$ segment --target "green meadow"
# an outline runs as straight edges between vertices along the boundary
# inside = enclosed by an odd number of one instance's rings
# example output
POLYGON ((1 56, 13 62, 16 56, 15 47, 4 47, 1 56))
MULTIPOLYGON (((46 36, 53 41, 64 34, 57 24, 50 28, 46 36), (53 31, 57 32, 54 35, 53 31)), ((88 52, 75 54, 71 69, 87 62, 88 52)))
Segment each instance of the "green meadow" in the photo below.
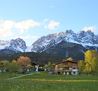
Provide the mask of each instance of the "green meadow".
POLYGON ((70 76, 62 75, 58 75, 50 74, 43 72, 39 72, 41 73, 37 73, 25 74, 26 75, 21 74, 9 73, 4 73, 0 74, 0 91, 98 91, 98 75, 89 75, 83 74, 75 76, 68 75, 70 76))

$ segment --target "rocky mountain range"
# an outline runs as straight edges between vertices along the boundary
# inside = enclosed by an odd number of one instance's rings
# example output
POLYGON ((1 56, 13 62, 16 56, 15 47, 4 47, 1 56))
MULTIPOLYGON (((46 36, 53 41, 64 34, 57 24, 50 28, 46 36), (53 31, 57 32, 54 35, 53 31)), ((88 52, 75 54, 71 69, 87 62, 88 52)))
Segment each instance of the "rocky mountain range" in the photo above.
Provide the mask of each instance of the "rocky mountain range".
MULTIPOLYGON (((52 47, 56 46, 61 43, 63 42, 67 45, 69 44, 67 43, 77 44, 82 46, 87 49, 92 48, 97 50, 98 44, 98 35, 96 35, 92 32, 90 30, 85 32, 86 31, 81 31, 78 33, 76 33, 71 30, 67 30, 64 32, 57 33, 53 34, 50 34, 46 36, 44 36, 39 39, 33 43, 30 47, 29 51, 34 52, 42 52, 52 47)), ((26 51, 28 52, 27 48, 28 49, 28 47, 26 45, 26 43, 23 39, 19 38, 15 39, 10 40, 12 41, 8 41, 0 40, 0 50, 5 49, 9 49, 11 50, 24 52, 26 51)))
POLYGON ((30 50, 37 52, 41 52, 46 50, 50 48, 51 47, 55 46, 61 43, 62 41, 66 43, 66 46, 68 43, 72 43, 80 45, 87 49, 90 49, 88 48, 92 49, 96 49, 97 51, 98 45, 98 36, 96 35, 92 32, 90 30, 86 32, 84 31, 78 32, 80 33, 75 33, 71 30, 65 30, 67 31, 63 32, 52 34, 45 36, 42 37, 36 41, 32 44, 32 49, 30 50))
POLYGON ((52 55, 57 56, 62 58, 70 56, 76 59, 83 59, 84 55, 84 52, 89 49, 91 49, 98 50, 98 35, 96 35, 92 32, 89 30, 85 32, 86 31, 81 31, 78 33, 76 33, 71 30, 67 30, 64 32, 57 33, 53 34, 50 34, 46 36, 41 37, 41 38, 36 41, 28 48, 28 46, 26 46, 26 43, 23 39, 19 38, 10 40, 12 41, 7 41, 1 40, 0 43, 0 51, 1 55, 3 51, 3 53, 8 53, 5 55, 8 55, 14 52, 16 53, 19 52, 34 52, 39 53, 44 52, 52 55))
POLYGON ((24 52, 25 51, 27 47, 26 44, 24 40, 20 38, 16 38, 18 39, 13 39, 10 41, 8 41, 0 40, 0 50, 8 49, 11 50, 18 52, 16 51, 24 52))

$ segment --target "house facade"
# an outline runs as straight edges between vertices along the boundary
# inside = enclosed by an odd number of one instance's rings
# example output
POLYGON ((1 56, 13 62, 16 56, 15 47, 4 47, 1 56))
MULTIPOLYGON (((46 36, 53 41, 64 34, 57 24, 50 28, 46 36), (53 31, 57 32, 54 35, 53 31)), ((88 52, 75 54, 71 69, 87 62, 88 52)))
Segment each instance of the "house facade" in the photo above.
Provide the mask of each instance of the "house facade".
POLYGON ((76 61, 71 58, 70 58, 66 60, 64 60, 61 62, 56 64, 54 70, 55 73, 58 74, 71 75, 78 75, 79 71, 78 73, 78 65, 77 61, 76 61))

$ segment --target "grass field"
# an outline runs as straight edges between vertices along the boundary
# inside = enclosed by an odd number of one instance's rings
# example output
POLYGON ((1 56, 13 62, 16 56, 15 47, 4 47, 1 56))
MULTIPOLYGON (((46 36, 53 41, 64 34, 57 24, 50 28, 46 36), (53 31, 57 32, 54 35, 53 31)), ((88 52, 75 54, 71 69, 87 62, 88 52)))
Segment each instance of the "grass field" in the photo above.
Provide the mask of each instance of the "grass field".
POLYGON ((39 73, 33 73, 29 75, 25 76, 24 76, 21 74, 8 73, 0 74, 0 91, 98 91, 98 76, 96 75, 84 75, 72 76, 56 75, 51 75, 46 73, 42 73, 43 72, 39 73), (14 79, 9 79, 10 77, 11 78, 12 78, 14 79), (16 78, 15 78, 12 77, 18 77, 16 78))

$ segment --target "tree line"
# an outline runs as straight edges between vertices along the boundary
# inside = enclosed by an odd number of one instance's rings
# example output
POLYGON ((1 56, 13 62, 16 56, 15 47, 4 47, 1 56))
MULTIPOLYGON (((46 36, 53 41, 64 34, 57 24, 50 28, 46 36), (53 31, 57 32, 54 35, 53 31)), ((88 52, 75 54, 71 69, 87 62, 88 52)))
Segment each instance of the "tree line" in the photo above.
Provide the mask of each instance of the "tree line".
MULTIPOLYGON (((44 68, 43 69, 49 68, 48 69, 48 70, 51 69, 52 65, 56 65, 54 64, 58 61, 54 61, 54 59, 52 59, 52 57, 46 61, 47 59, 43 57, 43 60, 47 62, 44 62, 44 65, 43 62, 43 61, 40 60, 41 56, 42 56, 44 55, 40 55, 40 57, 36 55, 35 56, 36 60, 33 61, 31 57, 32 57, 32 54, 30 58, 30 54, 29 56, 25 54, 21 54, 23 55, 18 55, 20 56, 16 58, 18 59, 14 59, 11 61, 5 60, 1 60, 0 63, 0 72, 7 72, 5 71, 12 72, 16 72, 23 73, 30 72, 35 69, 35 65, 42 65, 40 66, 44 68), (38 58, 42 64, 38 62, 37 61, 38 58)), ((85 58, 84 56, 84 60, 78 60, 78 64, 79 72, 82 73, 87 73, 87 74, 91 73, 89 74, 94 73, 98 73, 98 52, 94 50, 87 50, 84 54, 85 58)), ((48 58, 50 56, 46 55, 44 56, 48 58)))

